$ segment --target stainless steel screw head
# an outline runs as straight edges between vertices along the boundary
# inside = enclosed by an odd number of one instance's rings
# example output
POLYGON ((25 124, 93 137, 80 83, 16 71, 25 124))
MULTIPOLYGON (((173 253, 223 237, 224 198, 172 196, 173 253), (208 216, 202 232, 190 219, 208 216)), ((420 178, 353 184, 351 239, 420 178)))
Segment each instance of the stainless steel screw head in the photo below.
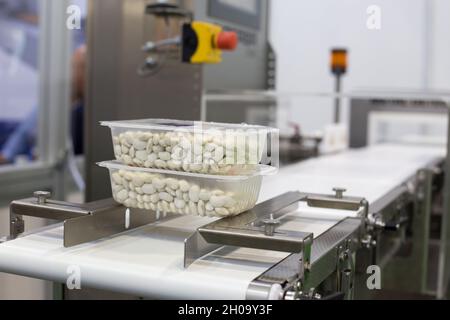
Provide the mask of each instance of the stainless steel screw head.
POLYGON ((277 226, 280 225, 280 221, 272 218, 268 219, 266 219, 261 222, 264 224, 264 232, 266 236, 273 236, 275 232, 277 226))
POLYGON ((338 199, 342 199, 344 194, 347 190, 345 188, 341 188, 335 187, 337 188, 333 188, 333 190, 335 193, 336 198, 338 199))
POLYGON ((47 191, 37 191, 33 193, 33 195, 36 199, 39 205, 40 204, 45 204, 48 198, 49 199, 51 197, 51 193, 47 191))

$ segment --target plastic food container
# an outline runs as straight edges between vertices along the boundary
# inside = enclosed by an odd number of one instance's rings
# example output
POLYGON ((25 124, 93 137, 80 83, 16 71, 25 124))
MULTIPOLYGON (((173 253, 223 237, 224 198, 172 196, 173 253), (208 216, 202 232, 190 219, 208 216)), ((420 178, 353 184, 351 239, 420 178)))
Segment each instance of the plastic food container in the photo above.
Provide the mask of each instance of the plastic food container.
POLYGON ((109 122, 104 122, 100 124, 111 128, 115 156, 117 160, 126 165, 147 168, 216 175, 247 175, 257 172, 260 164, 268 165, 279 168, 278 145, 279 133, 278 129, 260 126, 226 124, 156 119, 109 122))
POLYGON ((109 169, 110 174, 113 198, 118 202, 129 208, 136 208, 169 213, 215 217, 225 217, 237 215, 254 207, 259 195, 263 176, 276 173, 278 169, 268 166, 259 166, 257 171, 249 176, 223 176, 196 174, 154 169, 140 168, 126 166, 115 161, 98 163, 99 166, 109 169))

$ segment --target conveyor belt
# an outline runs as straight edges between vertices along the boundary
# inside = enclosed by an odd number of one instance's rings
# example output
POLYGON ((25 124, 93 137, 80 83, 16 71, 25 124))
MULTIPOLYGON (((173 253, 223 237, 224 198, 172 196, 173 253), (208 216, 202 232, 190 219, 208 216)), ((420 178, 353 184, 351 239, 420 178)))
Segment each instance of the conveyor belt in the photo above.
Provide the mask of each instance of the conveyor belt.
POLYGON ((266 178, 259 198, 262 201, 281 194, 286 190, 297 189, 302 192, 315 193, 326 193, 333 194, 333 187, 342 187, 347 189, 347 195, 364 197, 371 203, 378 201, 416 174, 418 170, 438 162, 445 156, 445 149, 434 147, 418 147, 399 145, 382 145, 359 150, 353 150, 340 154, 313 159, 283 168, 280 174, 266 178))
MULTIPOLYGON (((85 286, 111 290, 146 297, 184 299, 244 299, 250 282, 287 256, 287 254, 247 249, 230 250, 226 248, 196 262, 188 269, 183 268, 183 240, 197 228, 212 221, 204 218, 181 217, 146 227, 107 239, 66 249, 62 244, 62 227, 53 228, 17 239, 0 245, 0 271, 56 281, 66 282, 68 266, 79 266, 81 270, 81 283, 85 286)), ((305 162, 281 170, 279 175, 268 178, 264 183, 260 202, 288 191, 297 189, 303 192, 331 193, 332 187, 340 186, 349 189, 348 194, 367 197, 371 202, 379 200, 422 168, 436 161, 443 156, 443 150, 434 148, 424 148, 381 146, 305 162)), ((293 227, 312 233, 317 237, 348 216, 348 212, 300 207, 294 214, 293 227)))

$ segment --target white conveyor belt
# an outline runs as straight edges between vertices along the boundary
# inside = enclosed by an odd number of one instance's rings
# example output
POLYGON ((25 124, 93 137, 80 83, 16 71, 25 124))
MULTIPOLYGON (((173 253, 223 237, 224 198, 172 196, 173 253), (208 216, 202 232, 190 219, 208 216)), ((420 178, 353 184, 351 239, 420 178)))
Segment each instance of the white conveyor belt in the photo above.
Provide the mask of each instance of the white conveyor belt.
MULTIPOLYGON (((196 262, 187 269, 183 269, 184 240, 197 228, 212 220, 204 218, 182 217, 151 225, 110 238, 70 248, 63 247, 61 226, 50 228, 0 245, 0 271, 66 283, 68 267, 75 266, 80 268, 82 285, 145 297, 183 299, 244 299, 249 283, 275 263, 282 259, 287 254, 257 250, 240 249, 231 253, 224 249, 196 262)), ((260 202, 288 191, 299 190, 303 192, 330 193, 333 187, 346 187, 349 195, 366 197, 371 202, 380 198, 412 176, 420 169, 444 157, 444 150, 436 148, 423 148, 396 146, 373 147, 308 161, 282 169, 278 175, 266 178, 261 193, 260 202)), ((350 213, 343 211, 316 209, 302 207, 294 214, 298 219, 292 223, 302 231, 312 232, 316 238, 350 213)))
POLYGON ((260 196, 260 200, 265 200, 290 190, 298 190, 302 192, 333 194, 333 188, 340 187, 347 189, 347 195, 364 197, 371 203, 382 198, 391 190, 400 185, 416 174, 418 170, 437 162, 446 155, 444 149, 437 147, 418 147, 390 144, 376 146, 364 149, 348 151, 344 153, 309 160, 283 168, 278 175, 266 177, 260 196))

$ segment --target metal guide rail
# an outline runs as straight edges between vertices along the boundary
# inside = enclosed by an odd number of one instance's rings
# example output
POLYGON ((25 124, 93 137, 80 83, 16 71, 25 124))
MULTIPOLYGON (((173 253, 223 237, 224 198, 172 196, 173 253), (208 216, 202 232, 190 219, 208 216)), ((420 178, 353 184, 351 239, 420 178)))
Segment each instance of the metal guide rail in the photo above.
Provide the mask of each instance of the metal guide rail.
MULTIPOLYGON (((367 212, 368 204, 363 198, 343 197, 343 189, 335 189, 336 195, 332 196, 291 192, 272 199, 258 205, 253 209, 238 216, 222 219, 200 228, 189 238, 185 242, 185 268, 198 258, 220 246, 234 246, 297 253, 308 251, 304 247, 310 247, 312 240, 312 234, 299 231, 293 231, 277 229, 281 222, 282 217, 297 207, 299 202, 303 201, 312 207, 330 208, 348 210, 359 210, 363 206, 367 212)), ((69 247, 103 238, 158 221, 162 217, 159 212, 147 212, 143 214, 142 210, 128 209, 110 199, 84 204, 76 204, 51 200, 49 192, 38 191, 34 193, 34 197, 22 200, 13 201, 10 206, 10 234, 8 240, 14 239, 24 232, 25 226, 23 216, 29 216, 60 221, 64 221, 64 246, 69 247)))
POLYGON ((64 242, 64 247, 70 247, 104 238, 143 226, 159 220, 160 214, 151 212, 145 212, 135 209, 127 209, 121 205, 117 204, 113 199, 109 199, 83 204, 75 204, 61 201, 51 200, 49 192, 39 191, 34 193, 34 197, 21 200, 13 201, 10 206, 10 234, 7 240, 11 240, 16 238, 25 231, 25 226, 23 216, 27 216, 60 221, 64 222, 63 234, 64 242))
MULTIPOLYGON (((318 261, 335 247, 340 245, 351 237, 356 235, 356 239, 347 243, 340 260, 348 260, 359 241, 359 232, 368 214, 368 203, 364 198, 350 197, 343 197, 345 190, 336 188, 335 195, 323 195, 294 192, 287 193, 258 205, 253 209, 239 216, 227 218, 217 221, 200 228, 190 237, 185 242, 185 259, 184 263, 186 268, 197 260, 225 246, 243 247, 293 253, 285 259, 261 275, 251 283, 247 295, 247 299, 266 299, 274 283, 284 287, 283 299, 288 292, 293 299, 298 299, 306 289, 312 288, 309 280, 313 262, 318 261), (317 247, 312 233, 300 232, 280 229, 284 216, 294 211, 298 206, 299 202, 306 202, 309 206, 314 207, 357 211, 362 213, 359 219, 345 219, 325 233, 325 237, 318 237, 317 247), (314 247, 315 256, 311 254, 314 247)), ((322 280, 336 270, 336 262, 328 264, 318 272, 322 280)), ((351 261, 347 263, 352 266, 355 264, 351 261)), ((353 279, 353 275, 347 277, 353 279)))

